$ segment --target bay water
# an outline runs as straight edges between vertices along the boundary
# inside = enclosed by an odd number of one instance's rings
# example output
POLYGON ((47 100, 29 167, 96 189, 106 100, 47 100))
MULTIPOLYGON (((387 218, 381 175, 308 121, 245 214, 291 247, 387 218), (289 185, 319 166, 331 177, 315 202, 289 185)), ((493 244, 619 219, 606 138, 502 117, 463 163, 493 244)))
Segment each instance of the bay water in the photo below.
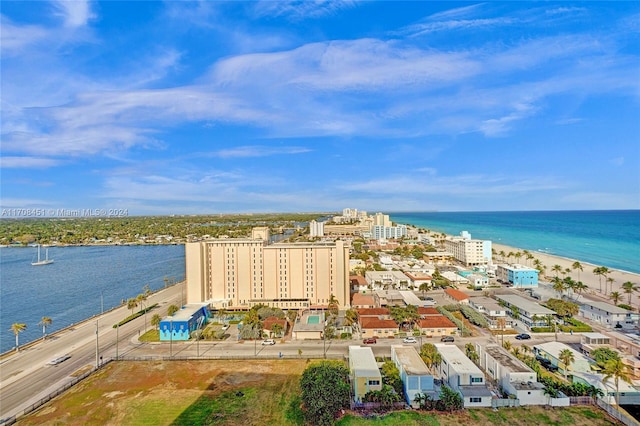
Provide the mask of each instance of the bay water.
POLYGON ((393 222, 412 225, 423 228, 452 235, 459 235, 461 231, 468 231, 474 239, 490 240, 495 243, 528 250, 533 254, 537 251, 628 272, 640 273, 640 210, 618 210, 616 211, 537 211, 515 212, 408 212, 388 213, 393 222))
MULTIPOLYGON (((134 298, 143 291, 143 287, 148 284, 152 291, 164 288, 166 280, 180 282, 185 278, 185 257, 183 245, 146 245, 142 246, 84 246, 52 247, 48 249, 49 258, 55 260, 52 264, 32 267, 31 262, 36 260, 38 250, 34 247, 0 247, 0 352, 11 350, 15 345, 15 336, 11 329, 12 323, 25 323, 28 329, 19 334, 20 345, 42 337, 42 327, 38 325, 43 316, 50 317, 53 323, 47 327, 47 334, 56 331, 100 313, 103 305, 105 310, 121 305, 122 300, 134 298)), ((44 247, 40 253, 44 258, 44 247)))

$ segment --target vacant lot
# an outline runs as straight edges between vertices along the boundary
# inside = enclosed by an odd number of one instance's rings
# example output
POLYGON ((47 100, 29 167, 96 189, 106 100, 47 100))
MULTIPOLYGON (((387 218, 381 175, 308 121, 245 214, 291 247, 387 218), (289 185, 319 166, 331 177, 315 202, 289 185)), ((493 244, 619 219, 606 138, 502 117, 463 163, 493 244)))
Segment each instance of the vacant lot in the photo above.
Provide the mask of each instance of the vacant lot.
MULTIPOLYGON (((296 404, 299 393, 299 379, 307 364, 305 360, 222 360, 218 361, 128 362, 113 363, 18 423, 20 425, 198 425, 296 425, 300 415, 289 407, 296 404)), ((470 410, 461 413, 435 415, 406 411, 383 417, 364 419, 349 415, 339 421, 339 425, 427 425, 458 426, 464 424, 478 426, 500 425, 511 426, 565 425, 596 426, 615 425, 602 411, 591 407, 577 407, 566 409, 532 408, 492 410, 488 409, 470 410)))

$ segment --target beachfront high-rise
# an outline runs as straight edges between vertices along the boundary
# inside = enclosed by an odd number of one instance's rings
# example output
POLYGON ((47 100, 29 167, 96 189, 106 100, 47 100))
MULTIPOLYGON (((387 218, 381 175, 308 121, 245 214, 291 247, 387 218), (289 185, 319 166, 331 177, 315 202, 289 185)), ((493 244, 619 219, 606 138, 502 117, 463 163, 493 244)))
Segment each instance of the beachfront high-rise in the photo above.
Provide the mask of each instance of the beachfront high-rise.
POLYGON ((481 240, 471 239, 471 235, 467 232, 463 231, 460 237, 455 237, 445 240, 445 250, 451 253, 455 259, 463 263, 467 266, 475 266, 486 265, 490 263, 492 258, 491 241, 487 240, 481 240))
POLYGON ((257 304, 263 304, 284 309, 301 309, 316 305, 327 306, 331 295, 335 296, 340 306, 349 306, 349 248, 343 241, 311 243, 268 243, 269 239, 254 232, 251 238, 217 239, 185 244, 186 262, 187 303, 207 302, 219 307, 236 307, 249 308, 257 304))

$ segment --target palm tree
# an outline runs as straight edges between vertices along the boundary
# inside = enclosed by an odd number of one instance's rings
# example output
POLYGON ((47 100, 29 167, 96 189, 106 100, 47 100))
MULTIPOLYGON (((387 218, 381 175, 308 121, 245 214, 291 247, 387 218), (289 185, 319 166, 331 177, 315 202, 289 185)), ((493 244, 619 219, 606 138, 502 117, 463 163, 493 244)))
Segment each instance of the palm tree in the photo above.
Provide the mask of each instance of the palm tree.
POLYGON ((47 327, 52 324, 52 319, 49 317, 43 316, 38 324, 39 325, 43 326, 42 327, 43 340, 45 339, 46 335, 46 327, 47 327))
POLYGON ((555 264, 551 269, 554 273, 555 271, 555 277, 558 278, 558 273, 563 271, 562 266, 557 264, 555 264))
POLYGON ((563 281, 557 275, 552 279, 553 285, 553 290, 555 290, 558 294, 561 299, 562 297, 562 293, 563 293, 565 289, 565 285, 563 281))
POLYGON ((500 330, 501 330, 502 338, 502 343, 504 346, 504 330, 506 326, 506 318, 502 317, 498 317, 496 320, 497 325, 500 330))
POLYGON ((151 325, 156 328, 157 331, 162 320, 160 315, 156 313, 156 314, 153 315, 151 319, 151 325))
POLYGON ((350 309, 346 311, 345 316, 345 325, 350 326, 354 332, 359 334, 360 330, 359 323, 359 316, 357 310, 353 309, 350 309))
POLYGON ((127 308, 131 310, 131 315, 133 315, 133 311, 138 305, 138 301, 134 298, 129 298, 127 301, 127 308))
MULTIPOLYGON (((613 285, 615 281, 614 278, 610 277, 607 277, 606 280, 606 284, 610 285, 609 286, 611 292, 613 289, 613 285)), ((605 293, 606 291, 606 285, 605 286, 605 293)))
POLYGON ((631 383, 631 380, 627 365, 623 363, 622 359, 618 358, 619 359, 612 359, 606 362, 605 366, 602 372, 604 375, 603 382, 607 383, 606 382, 613 377, 616 388, 616 404, 619 405, 619 380, 621 379, 627 383, 631 383))
POLYGON ((16 347, 16 351, 19 351, 19 333, 23 332, 27 327, 27 325, 23 323, 13 323, 10 329, 15 335, 16 342, 15 347, 16 347))
POLYGON ((624 283, 623 282, 622 287, 623 291, 628 295, 628 303, 630 306, 631 302, 631 297, 633 293, 639 291, 640 288, 634 283, 630 282, 632 281, 628 281, 624 283))
POLYGON ((578 282, 580 279, 580 272, 583 271, 583 267, 581 263, 579 261, 575 261, 572 265, 572 269, 578 271, 578 282))
POLYGON ((609 297, 614 303, 617 306, 622 296, 619 292, 615 291, 617 292, 612 292, 609 297))
POLYGON ((608 272, 608 268, 601 266, 602 267, 597 267, 593 270, 593 274, 599 276, 600 293, 602 293, 602 278, 604 275, 605 277, 608 272))
POLYGON ((271 331, 272 331, 274 336, 277 337, 281 337, 281 332, 282 334, 283 329, 282 325, 276 323, 272 326, 271 331))
POLYGON ((567 377, 567 372, 573 362, 575 362, 575 357, 573 353, 570 349, 563 349, 559 354, 559 359, 564 365, 564 374, 565 380, 567 377))
POLYGON ((423 297, 425 296, 425 292, 429 290, 430 288, 430 284, 426 282, 422 283, 421 283, 418 289, 418 290, 422 292, 423 297))
POLYGON ((574 290, 578 295, 579 296, 575 299, 577 300, 581 295, 583 291, 588 289, 588 286, 582 282, 580 281, 579 281, 575 283, 574 290))

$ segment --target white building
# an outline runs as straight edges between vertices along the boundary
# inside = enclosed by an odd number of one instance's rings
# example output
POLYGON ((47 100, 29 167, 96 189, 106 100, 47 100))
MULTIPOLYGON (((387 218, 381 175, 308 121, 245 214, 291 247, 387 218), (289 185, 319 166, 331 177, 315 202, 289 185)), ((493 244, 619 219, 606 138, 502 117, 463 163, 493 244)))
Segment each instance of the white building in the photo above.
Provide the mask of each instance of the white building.
POLYGON ((546 316, 551 315, 555 317, 555 311, 546 308, 534 301, 529 300, 517 295, 507 294, 509 295, 495 295, 496 299, 503 301, 510 310, 510 314, 517 323, 523 324, 530 328, 532 327, 547 326, 546 316), (536 319, 534 324, 534 318, 536 319))
POLYGON ((491 378, 497 381, 505 392, 516 397, 519 401, 519 405, 546 405, 549 399, 544 393, 545 386, 537 381, 537 374, 525 364, 498 345, 490 345, 484 348, 480 345, 476 345, 476 349, 479 355, 479 364, 487 373, 491 378))
POLYGON ((365 278, 369 284, 374 289, 403 288, 404 289, 408 288, 409 278, 403 273, 399 271, 365 271, 365 278))
POLYGON ((442 358, 442 360, 438 367, 438 372, 443 381, 450 387, 462 396, 465 408, 476 407, 491 407, 492 394, 486 386, 484 373, 455 345, 435 344, 436 347, 442 358))
POLYGON ((512 327, 512 320, 507 317, 507 309, 499 304, 496 300, 486 296, 470 297, 469 300, 469 306, 485 316, 491 329, 496 329, 500 328, 500 324, 498 322, 498 318, 505 318, 505 327, 510 328, 512 327))
POLYGON ((455 237, 445 240, 445 250, 452 253, 454 258, 468 266, 485 265, 491 263, 492 256, 491 241, 487 240, 472 240, 470 235, 464 230, 461 237, 455 237))
POLYGON ((579 315, 580 315, 587 319, 598 323, 609 328, 614 328, 633 329, 638 322, 639 314, 604 302, 585 300, 580 304, 579 315))
POLYGON ((591 360, 587 357, 566 344, 565 343, 553 341, 536 345, 533 346, 533 352, 537 357, 541 357, 550 361, 552 365, 558 367, 559 371, 564 374, 566 369, 566 374, 577 372, 591 372, 591 360), (560 360, 560 354, 562 351, 568 349, 573 354, 574 360, 568 367, 560 360))
POLYGON ((433 399, 437 399, 438 393, 434 387, 434 379, 426 365, 414 347, 410 346, 405 346, 393 345, 391 348, 391 358, 398 369, 400 373, 400 377, 403 383, 407 403, 413 406, 415 397, 418 393, 428 395, 433 399))
POLYGON ((388 239, 398 239, 403 237, 407 235, 407 229, 406 225, 389 226, 377 225, 373 225, 370 230, 371 234, 371 238, 379 240, 388 239))
POLYGON ((324 235, 324 222, 317 222, 313 220, 309 222, 310 233, 310 237, 323 237, 324 235))

